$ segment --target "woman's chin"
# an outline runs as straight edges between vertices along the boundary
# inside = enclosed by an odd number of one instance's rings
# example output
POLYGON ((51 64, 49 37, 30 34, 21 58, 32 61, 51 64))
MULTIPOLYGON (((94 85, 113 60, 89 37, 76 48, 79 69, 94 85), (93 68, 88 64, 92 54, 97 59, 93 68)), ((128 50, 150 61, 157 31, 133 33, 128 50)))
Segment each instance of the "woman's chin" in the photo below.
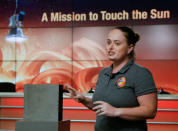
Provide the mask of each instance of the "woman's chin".
POLYGON ((107 58, 111 61, 115 61, 116 59, 111 57, 107 58))

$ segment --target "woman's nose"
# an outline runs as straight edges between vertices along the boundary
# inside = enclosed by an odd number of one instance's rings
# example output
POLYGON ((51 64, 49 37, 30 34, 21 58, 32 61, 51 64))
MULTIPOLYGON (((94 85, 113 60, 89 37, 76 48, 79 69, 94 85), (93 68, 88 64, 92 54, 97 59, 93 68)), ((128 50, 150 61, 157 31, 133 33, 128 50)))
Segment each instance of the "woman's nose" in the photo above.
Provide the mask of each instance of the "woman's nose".
POLYGON ((114 45, 112 42, 109 46, 109 49, 111 49, 115 46, 114 45))

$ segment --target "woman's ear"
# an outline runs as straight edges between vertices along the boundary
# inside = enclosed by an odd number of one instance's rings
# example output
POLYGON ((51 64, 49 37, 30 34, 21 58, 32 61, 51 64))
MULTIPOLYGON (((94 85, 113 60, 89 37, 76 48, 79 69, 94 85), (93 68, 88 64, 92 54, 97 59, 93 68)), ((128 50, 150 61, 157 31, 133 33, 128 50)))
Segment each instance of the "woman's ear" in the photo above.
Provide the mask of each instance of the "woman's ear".
POLYGON ((128 54, 130 54, 134 49, 134 45, 132 44, 130 44, 128 48, 128 54))

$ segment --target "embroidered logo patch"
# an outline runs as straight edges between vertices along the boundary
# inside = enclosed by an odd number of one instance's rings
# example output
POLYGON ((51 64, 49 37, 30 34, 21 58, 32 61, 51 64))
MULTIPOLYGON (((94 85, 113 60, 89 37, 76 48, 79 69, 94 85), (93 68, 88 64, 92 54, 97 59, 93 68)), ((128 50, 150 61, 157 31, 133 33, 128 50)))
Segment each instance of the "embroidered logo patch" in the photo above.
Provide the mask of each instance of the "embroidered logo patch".
POLYGON ((122 77, 117 80, 117 84, 119 88, 124 87, 126 83, 126 78, 124 77, 122 77))

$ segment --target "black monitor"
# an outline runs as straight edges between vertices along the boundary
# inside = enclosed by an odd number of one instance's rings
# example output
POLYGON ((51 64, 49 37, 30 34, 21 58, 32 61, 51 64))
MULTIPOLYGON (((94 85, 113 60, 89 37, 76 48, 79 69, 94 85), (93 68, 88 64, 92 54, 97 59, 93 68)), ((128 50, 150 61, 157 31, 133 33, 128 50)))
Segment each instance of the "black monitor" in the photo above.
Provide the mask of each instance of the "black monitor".
POLYGON ((0 92, 15 92, 16 91, 15 88, 15 84, 8 82, 0 82, 0 92))
POLYGON ((58 107, 59 105, 58 110, 59 108, 58 115, 58 121, 62 121, 63 117, 63 85, 59 85, 59 103, 58 107))

